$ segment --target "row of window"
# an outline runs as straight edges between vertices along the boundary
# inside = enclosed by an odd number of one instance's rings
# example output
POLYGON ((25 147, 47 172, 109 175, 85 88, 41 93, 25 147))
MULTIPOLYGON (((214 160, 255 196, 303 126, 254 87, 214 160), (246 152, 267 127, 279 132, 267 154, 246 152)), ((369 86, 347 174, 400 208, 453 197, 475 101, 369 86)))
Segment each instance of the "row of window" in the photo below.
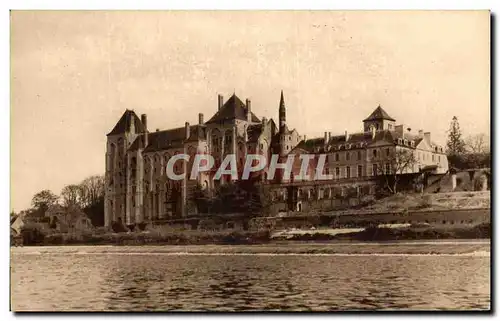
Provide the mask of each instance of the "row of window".
POLYGON ((383 174, 392 174, 392 167, 390 163, 386 163, 383 168, 379 168, 378 164, 371 164, 371 170, 367 173, 364 172, 363 166, 364 165, 335 167, 333 173, 331 173, 329 168, 326 169, 327 175, 332 174, 335 179, 346 178, 362 177, 367 176, 375 176, 383 174))
MULTIPOLYGON (((333 159, 337 162, 341 160, 349 161, 353 160, 362 161, 362 154, 361 150, 356 152, 346 152, 342 153, 338 152, 333 154, 333 159)), ((441 155, 436 155, 432 153, 421 152, 417 152, 417 159, 425 161, 431 158, 432 162, 441 162, 441 155)), ((391 148, 386 148, 381 150, 377 149, 372 149, 371 154, 372 158, 375 159, 380 156, 383 155, 388 158, 391 154, 391 148)))
MULTIPOLYGON (((369 194, 373 192, 370 186, 366 185, 367 186, 356 186, 351 188, 343 187, 330 187, 320 188, 316 191, 314 188, 306 189, 298 189, 296 196, 298 200, 311 200, 315 198, 320 199, 331 199, 331 198, 347 196, 349 194, 353 196, 358 196, 364 194, 369 194)), ((285 201, 288 199, 287 195, 288 195, 287 191, 275 191, 272 195, 272 201, 285 201)))
MULTIPOLYGON (((342 160, 348 161, 352 160, 356 160, 361 161, 362 159, 362 154, 361 150, 356 152, 335 153, 334 152, 333 157, 335 161, 340 161, 341 156, 344 156, 342 160)), ((387 155, 387 157, 391 155, 391 148, 386 148, 382 151, 377 149, 373 149, 371 152, 372 158, 376 158, 381 155, 381 152, 383 152, 386 157, 387 155)))

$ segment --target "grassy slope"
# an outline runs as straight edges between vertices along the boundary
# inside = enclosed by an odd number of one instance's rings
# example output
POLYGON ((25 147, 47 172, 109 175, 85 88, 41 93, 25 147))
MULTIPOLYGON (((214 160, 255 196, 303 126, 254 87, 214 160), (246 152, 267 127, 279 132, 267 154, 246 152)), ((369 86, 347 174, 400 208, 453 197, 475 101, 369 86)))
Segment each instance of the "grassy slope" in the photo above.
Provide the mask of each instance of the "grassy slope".
POLYGON ((425 194, 398 194, 376 201, 375 203, 358 210, 352 210, 346 211, 351 213, 372 211, 377 212, 407 211, 426 210, 430 210, 465 209, 490 208, 490 191, 485 192, 455 192, 447 193, 425 194))

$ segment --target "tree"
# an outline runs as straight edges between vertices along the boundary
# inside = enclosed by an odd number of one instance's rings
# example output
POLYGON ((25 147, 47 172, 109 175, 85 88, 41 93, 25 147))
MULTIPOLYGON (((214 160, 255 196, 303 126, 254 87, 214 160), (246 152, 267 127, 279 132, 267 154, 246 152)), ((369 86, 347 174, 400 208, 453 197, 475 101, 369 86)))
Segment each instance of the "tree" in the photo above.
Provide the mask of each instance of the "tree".
POLYGON ((240 206, 243 212, 250 216, 258 216, 265 215, 269 212, 272 202, 271 194, 270 189, 267 185, 261 183, 258 177, 253 179, 245 180, 238 181, 238 186, 242 192, 243 198, 240 206))
POLYGON ((485 134, 483 133, 482 133, 474 135, 470 135, 466 138, 465 143, 465 149, 467 153, 478 154, 482 154, 489 153, 490 151, 489 137, 485 134))
POLYGON ((61 197, 63 205, 66 206, 75 206, 82 207, 82 201, 83 193, 82 186, 80 185, 71 184, 71 185, 66 186, 62 189, 61 193, 61 197))
POLYGON ((377 172, 384 177, 384 187, 395 195, 398 191, 398 185, 400 182, 401 175, 405 174, 412 173, 414 167, 417 162, 413 150, 406 148, 396 148, 388 151, 390 153, 383 155, 377 165, 377 172))
POLYGON ((462 140, 462 135, 459 124, 458 119, 455 115, 450 124, 450 129, 448 130, 447 153, 450 156, 463 155, 465 152, 465 143, 463 139, 462 140))
POLYGON ((197 209, 198 213, 205 213, 210 214, 214 199, 213 199, 212 195, 208 190, 206 187, 205 189, 200 185, 202 184, 198 184, 193 187, 193 189, 191 195, 191 197, 197 209))
POLYGON ((99 175, 95 175, 89 177, 85 179, 80 183, 81 193, 81 199, 83 207, 90 207, 95 205, 101 202, 104 198, 105 189, 104 182, 105 184, 104 176, 99 175))
POLYGON ((43 216, 45 212, 51 205, 52 205, 56 203, 59 197, 49 190, 42 190, 33 196, 32 200, 32 204, 35 210, 39 211, 43 216))
POLYGON ((464 166, 462 167, 471 168, 476 168, 480 167, 482 168, 491 166, 491 159, 489 139, 487 135, 483 134, 477 134, 475 135, 471 135, 466 138, 465 143, 466 154, 463 158, 464 166))

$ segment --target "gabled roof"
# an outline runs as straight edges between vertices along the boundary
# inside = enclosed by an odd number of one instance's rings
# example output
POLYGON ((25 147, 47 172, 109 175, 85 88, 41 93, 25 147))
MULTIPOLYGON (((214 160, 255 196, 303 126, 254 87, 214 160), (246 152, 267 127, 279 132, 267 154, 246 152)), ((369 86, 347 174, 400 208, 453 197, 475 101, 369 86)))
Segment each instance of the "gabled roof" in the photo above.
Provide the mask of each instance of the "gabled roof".
POLYGON ((316 152, 319 147, 320 150, 324 148, 324 138, 311 138, 313 139, 303 140, 293 149, 301 149, 310 152, 316 152))
POLYGON ((394 121, 396 120, 394 119, 388 115, 388 113, 379 105, 364 121, 378 120, 382 120, 382 119, 394 121))
MULTIPOLYGON (((400 132, 388 130, 382 130, 376 132, 374 137, 372 140, 372 134, 369 132, 365 132, 353 133, 349 135, 347 142, 345 139, 345 135, 340 135, 332 136, 328 144, 331 146, 341 145, 346 143, 350 144, 363 143, 370 144, 382 141, 390 142, 395 144, 399 144, 398 139, 403 137, 403 136, 400 132)), ((404 134, 404 138, 410 141, 414 141, 416 147, 422 139, 418 136, 405 132, 404 134)))
POLYGON ((144 133, 145 129, 141 121, 138 116, 137 116, 133 110, 129 110, 127 109, 121 117, 115 126, 110 133, 107 134, 107 136, 113 135, 122 134, 128 131, 130 127, 132 117, 134 120, 134 125, 136 134, 137 133, 144 133))
MULTIPOLYGON (((185 126, 177 128, 149 133, 148 138, 148 146, 144 150, 144 152, 148 152, 173 148, 180 147, 184 145, 185 139, 185 126)), ((195 141, 205 138, 205 125, 190 125, 190 138, 186 141, 195 141)), ((140 147, 141 142, 137 142, 139 136, 129 149, 130 151, 136 142, 140 147)), ((140 141, 144 141, 141 138, 140 141)))
MULTIPOLYGON (((242 120, 247 120, 247 108, 243 102, 242 102, 234 93, 215 115, 206 122, 207 124, 217 122, 237 119, 242 120)), ((252 122, 261 122, 252 112, 251 114, 252 118, 252 122)))

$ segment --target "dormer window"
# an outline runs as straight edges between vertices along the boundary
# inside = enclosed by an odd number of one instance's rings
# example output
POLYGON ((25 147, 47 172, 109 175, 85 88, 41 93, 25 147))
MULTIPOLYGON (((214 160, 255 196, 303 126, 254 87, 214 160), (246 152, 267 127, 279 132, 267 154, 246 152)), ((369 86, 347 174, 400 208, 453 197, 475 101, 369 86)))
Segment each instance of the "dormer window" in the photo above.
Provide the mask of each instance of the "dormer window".
POLYGON ((402 139, 400 138, 398 138, 398 144, 402 145, 400 144, 402 144, 402 139))
POLYGON ((351 144, 346 144, 346 149, 350 149, 351 148, 351 144))
POLYGON ((404 145, 407 146, 408 146, 408 142, 405 138, 404 140, 404 145))
POLYGON ((414 141, 411 141, 410 143, 411 147, 415 147, 414 141))

